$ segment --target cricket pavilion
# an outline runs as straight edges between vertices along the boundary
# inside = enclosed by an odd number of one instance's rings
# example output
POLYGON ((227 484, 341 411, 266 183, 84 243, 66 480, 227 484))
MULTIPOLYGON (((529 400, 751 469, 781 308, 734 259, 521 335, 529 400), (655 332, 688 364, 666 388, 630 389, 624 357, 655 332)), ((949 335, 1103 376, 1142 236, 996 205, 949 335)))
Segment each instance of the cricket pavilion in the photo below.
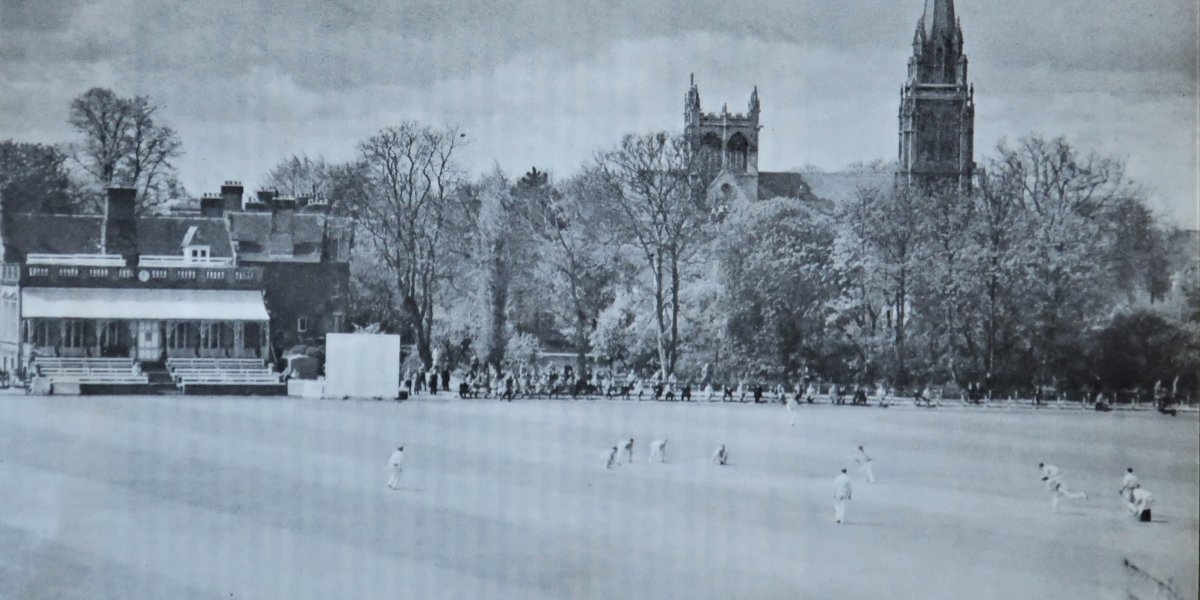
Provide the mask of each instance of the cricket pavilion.
POLYGON ((0 279, 0 366, 9 375, 27 375, 36 390, 48 393, 155 393, 162 392, 283 394, 287 387, 273 367, 285 344, 319 343, 324 334, 345 326, 340 310, 348 284, 349 235, 321 204, 297 207, 296 200, 261 191, 258 201, 245 202, 238 182, 226 182, 221 195, 201 198, 199 210, 177 210, 168 215, 137 216, 135 189, 109 188, 103 215, 10 214, 0 224, 3 258, 0 279))

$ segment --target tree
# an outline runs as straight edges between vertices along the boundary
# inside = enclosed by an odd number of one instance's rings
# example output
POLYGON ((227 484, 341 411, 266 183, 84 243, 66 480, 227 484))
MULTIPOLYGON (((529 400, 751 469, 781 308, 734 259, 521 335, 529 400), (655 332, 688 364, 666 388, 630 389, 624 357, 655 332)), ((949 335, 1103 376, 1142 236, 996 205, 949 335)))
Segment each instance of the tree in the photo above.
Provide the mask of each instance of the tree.
POLYGON ((511 183, 498 167, 481 181, 477 195, 478 208, 475 217, 475 240, 482 296, 484 300, 483 338, 481 346, 485 354, 484 360, 498 370, 502 367, 509 341, 509 324, 510 292, 516 272, 529 254, 522 246, 523 236, 517 234, 516 200, 512 194, 511 183))
MULTIPOLYGON (((854 235, 861 235, 863 255, 849 266, 869 269, 867 273, 854 274, 860 281, 850 284, 862 289, 856 292, 860 310, 859 321, 872 321, 878 319, 889 334, 887 354, 876 360, 886 360, 892 381, 899 385, 908 385, 910 373, 909 325, 913 299, 912 295, 917 274, 920 270, 918 248, 921 238, 920 232, 921 216, 919 210, 920 200, 916 189, 906 186, 900 186, 888 191, 866 188, 857 190, 855 203, 858 218, 864 219, 864 224, 854 235), (881 304, 875 305, 872 301, 877 294, 881 304)), ((878 326, 872 322, 872 329, 878 326)))
POLYGON ((800 373, 808 365, 827 375, 841 374, 828 326, 833 318, 833 302, 839 295, 839 279, 833 268, 834 227, 830 218, 792 199, 779 199, 736 205, 728 220, 721 250, 722 273, 728 290, 728 335, 746 364, 769 364, 785 373, 800 373))
POLYGON ((277 189, 284 194, 296 197, 308 197, 328 201, 335 197, 331 193, 334 187, 335 168, 320 157, 314 159, 302 153, 302 155, 292 155, 282 160, 273 167, 266 176, 264 186, 277 189))
POLYGON ((878 225, 875 214, 886 197, 876 189, 858 188, 849 202, 839 206, 833 218, 837 229, 832 252, 834 272, 838 275, 841 295, 834 301, 836 317, 833 322, 843 340, 853 351, 860 376, 865 380, 873 380, 885 374, 882 361, 888 342, 886 338, 889 329, 884 321, 888 301, 882 270, 874 243, 875 229, 878 225))
POLYGON ((1095 379, 1103 389, 1118 391, 1135 388, 1151 389, 1158 380, 1169 389, 1178 375, 1183 390, 1195 390, 1197 375, 1196 366, 1200 360, 1200 343, 1182 324, 1169 321, 1157 314, 1147 311, 1136 311, 1119 315, 1095 335, 1092 342, 1095 379))
POLYGON ((454 161, 460 135, 455 129, 437 130, 411 121, 386 128, 358 145, 356 160, 347 174, 354 180, 341 184, 348 213, 354 220, 366 245, 374 254, 391 281, 393 294, 388 300, 396 304, 403 319, 403 329, 412 333, 420 359, 426 368, 432 366, 432 333, 436 295, 449 268, 444 263, 444 246, 458 217, 463 214, 459 192, 462 177, 454 161))
POLYGON ((574 178, 559 185, 553 185, 547 174, 535 168, 525 174, 515 187, 513 193, 519 199, 518 214, 523 223, 522 234, 536 241, 536 260, 532 273, 541 288, 563 292, 560 301, 557 294, 551 294, 549 298, 541 297, 544 303, 556 307, 576 353, 577 370, 583 372, 593 329, 601 311, 611 296, 615 259, 610 249, 614 246, 599 215, 606 209, 602 197, 604 187, 600 182, 585 175, 574 178))
POLYGON ((923 342, 923 350, 932 378, 964 384, 980 375, 975 327, 979 288, 976 267, 980 250, 970 233, 978 218, 977 208, 969 193, 951 186, 932 186, 922 189, 916 204, 918 235, 915 258, 924 268, 915 271, 912 292, 915 330, 923 342))
POLYGON ((72 212, 77 209, 75 191, 66 164, 66 156, 55 147, 43 144, 18 142, 7 140, 0 142, 0 208, 6 213, 61 213, 72 212))
POLYGON ((985 390, 991 390, 994 383, 1016 384, 1019 378, 1028 375, 1028 369, 1020 367, 1019 356, 1023 343, 1018 320, 1023 311, 1022 294, 1023 260, 1019 254, 1024 236, 1021 227, 1024 222, 1021 206, 1003 187, 1003 180, 996 180, 984 174, 980 179, 979 189, 971 196, 977 217, 968 232, 976 251, 970 270, 976 282, 979 301, 975 308, 979 358, 985 390))
POLYGON ((1085 332, 1107 320, 1114 286, 1103 260, 1112 242, 1103 229, 1104 215, 1115 203, 1134 194, 1120 162, 1091 155, 1081 155, 1061 138, 1050 140, 1032 137, 1021 140, 1015 149, 1001 145, 989 171, 992 189, 1020 211, 1014 225, 1018 232, 1017 243, 1009 250, 1019 270, 1011 283, 1018 286, 1024 315, 1019 334, 1027 343, 1027 370, 1032 369, 1039 384, 1057 384, 1056 380, 1076 369, 1085 344, 1085 332))
POLYGON ((138 210, 145 213, 182 192, 172 161, 182 155, 182 142, 174 130, 155 121, 156 107, 144 96, 123 99, 107 88, 93 88, 73 100, 68 121, 84 138, 74 147, 72 156, 98 187, 127 186, 139 189, 138 210))
POLYGON ((706 231, 711 223, 705 191, 713 176, 701 151, 683 137, 658 133, 643 135, 627 135, 616 149, 599 154, 589 177, 595 177, 603 185, 603 199, 614 207, 612 225, 623 234, 624 242, 635 249, 651 282, 653 292, 659 362, 664 374, 672 372, 678 359, 682 277, 687 262, 706 238, 706 231))

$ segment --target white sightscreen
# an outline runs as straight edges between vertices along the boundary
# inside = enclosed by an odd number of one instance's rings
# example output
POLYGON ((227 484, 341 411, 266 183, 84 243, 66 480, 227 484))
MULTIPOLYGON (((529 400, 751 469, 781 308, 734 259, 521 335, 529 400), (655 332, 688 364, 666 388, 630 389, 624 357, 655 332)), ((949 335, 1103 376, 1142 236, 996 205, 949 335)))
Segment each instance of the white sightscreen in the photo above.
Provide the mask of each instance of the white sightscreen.
POLYGON ((400 337, 396 335, 370 334, 326 334, 325 395, 330 398, 355 397, 367 397, 397 398, 399 394, 400 364, 400 337))

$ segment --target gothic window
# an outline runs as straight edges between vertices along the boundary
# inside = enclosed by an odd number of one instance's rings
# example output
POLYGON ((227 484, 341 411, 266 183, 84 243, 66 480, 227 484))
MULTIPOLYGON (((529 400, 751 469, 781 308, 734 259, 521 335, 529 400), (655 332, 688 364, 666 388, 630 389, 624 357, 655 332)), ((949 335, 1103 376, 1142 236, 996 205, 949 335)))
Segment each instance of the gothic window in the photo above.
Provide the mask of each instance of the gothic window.
POLYGON ((748 140, 740 133, 736 133, 730 139, 727 146, 729 157, 729 167, 736 171, 743 172, 747 170, 748 156, 748 140))

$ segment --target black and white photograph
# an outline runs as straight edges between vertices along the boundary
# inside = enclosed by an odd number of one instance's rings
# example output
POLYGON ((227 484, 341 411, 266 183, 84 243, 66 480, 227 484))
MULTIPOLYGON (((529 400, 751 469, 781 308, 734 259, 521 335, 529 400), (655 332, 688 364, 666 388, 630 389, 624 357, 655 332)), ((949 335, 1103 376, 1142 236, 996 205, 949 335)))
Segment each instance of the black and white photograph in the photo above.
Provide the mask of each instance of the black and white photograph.
POLYGON ((618 599, 1181 600, 1200 597, 1200 8, 1194 0, 642 0, 635 2, 423 0, 0 0, 0 600, 618 599))

